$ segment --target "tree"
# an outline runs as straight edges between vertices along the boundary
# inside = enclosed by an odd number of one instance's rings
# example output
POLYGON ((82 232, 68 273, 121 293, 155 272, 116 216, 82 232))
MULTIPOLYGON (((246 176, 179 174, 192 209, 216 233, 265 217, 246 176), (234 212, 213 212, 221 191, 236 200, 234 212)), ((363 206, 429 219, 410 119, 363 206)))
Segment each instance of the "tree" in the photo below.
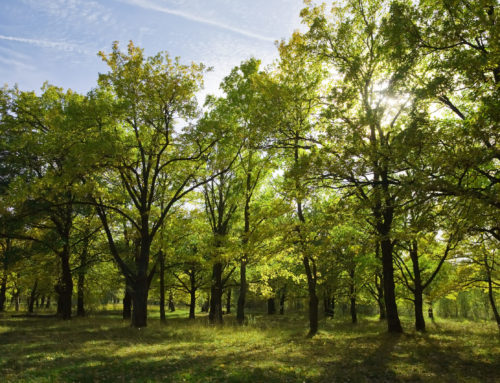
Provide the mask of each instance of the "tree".
POLYGON ((259 72, 260 61, 255 59, 251 58, 232 70, 230 74, 222 81, 221 88, 225 93, 225 97, 219 100, 218 108, 223 108, 231 117, 237 131, 237 139, 241 147, 239 152, 239 156, 235 164, 237 168, 238 176, 242 178, 243 189, 242 193, 243 227, 241 235, 242 254, 240 258, 240 281, 237 308, 237 321, 242 324, 245 318, 244 310, 248 285, 246 276, 248 264, 256 254, 252 254, 252 242, 254 242, 257 228, 262 222, 264 217, 256 216, 254 201, 260 186, 269 170, 270 161, 272 154, 269 149, 262 148, 262 143, 269 134, 267 130, 268 126, 266 118, 260 117, 265 114, 267 105, 264 101, 259 76, 266 76, 259 72))
POLYGON ((181 127, 176 125, 180 120, 191 121, 198 113, 195 95, 202 85, 203 65, 192 64, 188 66, 181 64, 178 59, 172 60, 165 52, 145 59, 143 50, 129 43, 127 53, 121 52, 116 41, 110 54, 99 54, 111 70, 99 77, 100 95, 110 95, 110 111, 114 118, 103 127, 98 139, 114 143, 112 148, 100 148, 99 158, 107 158, 103 175, 94 180, 104 192, 96 191, 95 204, 106 234, 112 255, 123 273, 131 292, 133 304, 132 325, 136 327, 147 326, 147 300, 150 283, 154 274, 156 262, 151 268, 151 246, 173 206, 189 193, 205 182, 198 179, 203 158, 216 141, 213 135, 203 134, 192 125, 181 127), (138 243, 138 251, 132 267, 126 263, 116 248, 113 225, 109 220, 110 212, 115 212, 125 219, 129 228, 135 232, 138 243), (112 195, 119 188, 127 200, 125 204, 115 206, 112 195))
POLYGON ((223 158, 227 158, 227 154, 232 155, 226 148, 217 147, 217 155, 209 164, 212 174, 219 174, 205 184, 203 188, 206 215, 213 235, 211 251, 212 271, 210 297, 210 302, 209 319, 211 323, 222 323, 222 296, 225 285, 234 271, 234 267, 224 276, 224 270, 231 266, 228 262, 228 247, 230 248, 229 236, 231 227, 233 223, 238 206, 238 199, 241 189, 241 185, 234 170, 221 171, 225 165, 221 165, 221 160, 224 162, 223 158))
POLYGON ((435 200, 425 202, 419 201, 411 208, 407 210, 403 230, 395 249, 396 264, 401 273, 405 285, 411 292, 413 296, 412 300, 414 305, 415 321, 415 327, 417 331, 426 331, 423 309, 423 296, 440 271, 445 262, 460 242, 464 225, 460 219, 458 209, 451 204, 443 202, 439 205, 435 200), (446 240, 438 238, 438 232, 445 236, 446 240), (456 218, 450 222, 452 216, 456 218))
POLYGON ((95 127, 86 117, 88 103, 86 98, 69 90, 65 92, 60 88, 44 84, 41 95, 37 96, 34 92, 24 92, 14 89, 8 92, 7 112, 2 113, 2 135, 8 137, 8 146, 5 152, 12 164, 18 169, 22 169, 16 177, 10 181, 7 193, 9 197, 7 202, 16 214, 14 219, 22 220, 25 226, 19 224, 17 230, 12 230, 2 236, 39 242, 56 254, 60 261, 61 273, 56 288, 59 299, 59 312, 63 319, 70 319, 73 284, 71 269, 72 238, 73 222, 78 213, 75 202, 81 194, 81 180, 88 170, 89 139, 86 134, 95 127), (36 236, 25 230, 28 226, 37 231, 36 236))
POLYGON ((330 122, 322 138, 323 144, 316 161, 316 175, 326 187, 342 190, 355 195, 366 208, 371 210, 370 224, 375 230, 380 243, 385 305, 389 332, 402 332, 396 303, 393 258, 393 250, 395 242, 394 224, 411 195, 412 180, 405 177, 405 157, 419 142, 407 139, 410 126, 407 122, 413 107, 413 97, 405 85, 405 77, 400 75, 391 64, 386 46, 385 31, 382 27, 387 4, 379 1, 359 1, 350 0, 339 6, 333 5, 330 17, 325 16, 325 8, 311 5, 302 11, 302 18, 310 28, 306 35, 308 49, 330 67, 332 85, 327 97, 328 106, 324 111, 324 116, 330 122))
POLYGON ((288 43, 283 41, 279 46, 280 59, 275 74, 267 81, 267 95, 268 119, 276 132, 269 137, 270 145, 275 149, 279 149, 284 154, 285 180, 285 187, 289 192, 296 206, 296 230, 298 245, 296 249, 300 252, 307 279, 309 299, 309 336, 314 336, 318 329, 318 299, 316 290, 317 282, 317 273, 316 260, 312 253, 307 251, 307 224, 306 219, 307 183, 305 179, 305 169, 307 169, 309 157, 307 152, 314 148, 316 141, 314 135, 319 130, 316 114, 320 104, 319 90, 324 76, 324 71, 318 61, 313 60, 306 50, 304 45, 305 41, 299 33, 294 33, 288 43))

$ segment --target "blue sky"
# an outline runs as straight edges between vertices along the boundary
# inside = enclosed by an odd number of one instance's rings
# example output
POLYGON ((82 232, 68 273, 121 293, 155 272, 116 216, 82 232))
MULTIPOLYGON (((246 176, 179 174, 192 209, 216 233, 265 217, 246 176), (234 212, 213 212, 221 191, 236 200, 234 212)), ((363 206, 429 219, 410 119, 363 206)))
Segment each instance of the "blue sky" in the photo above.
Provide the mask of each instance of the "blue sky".
POLYGON ((95 86, 98 72, 106 72, 106 67, 96 55, 99 50, 109 51, 114 40, 118 40, 125 50, 129 39, 144 49, 149 56, 165 50, 173 56, 180 56, 183 62, 201 62, 214 68, 214 72, 208 74, 205 81, 206 92, 215 92, 221 79, 228 74, 231 68, 250 56, 258 57, 267 65, 276 58, 275 40, 289 37, 292 31, 301 27, 299 13, 303 5, 301 0, 65 0, 0 0, 0 85, 12 86, 17 83, 21 90, 39 90, 44 81, 84 93, 95 86))

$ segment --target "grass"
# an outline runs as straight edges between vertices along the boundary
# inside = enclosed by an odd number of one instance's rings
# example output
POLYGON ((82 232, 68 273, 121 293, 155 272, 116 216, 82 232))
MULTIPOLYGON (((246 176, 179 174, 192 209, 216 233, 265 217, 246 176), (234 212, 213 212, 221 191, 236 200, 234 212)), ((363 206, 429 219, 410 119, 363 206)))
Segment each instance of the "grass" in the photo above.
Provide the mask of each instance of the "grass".
POLYGON ((5 314, 0 319, 0 381, 7 382, 292 382, 500 382, 500 343, 496 324, 489 322, 463 322, 439 320, 435 323, 429 323, 427 334, 416 334, 411 328, 410 318, 405 324, 406 333, 399 336, 386 335, 384 324, 368 317, 355 326, 339 320, 323 321, 318 335, 311 339, 306 338, 305 320, 297 316, 252 316, 247 326, 238 327, 232 317, 226 317, 226 324, 221 327, 209 326, 204 316, 192 322, 185 318, 186 312, 176 311, 163 326, 155 319, 150 320, 148 328, 132 329, 116 313, 108 311, 101 315, 66 322, 53 318, 12 318, 5 314))

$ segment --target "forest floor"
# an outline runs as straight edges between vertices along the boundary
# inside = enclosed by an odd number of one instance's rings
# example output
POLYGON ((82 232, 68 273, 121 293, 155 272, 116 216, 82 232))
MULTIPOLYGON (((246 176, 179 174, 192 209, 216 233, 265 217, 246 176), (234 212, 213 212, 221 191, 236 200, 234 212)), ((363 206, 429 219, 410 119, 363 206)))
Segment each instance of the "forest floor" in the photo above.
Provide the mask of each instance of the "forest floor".
POLYGON ((410 318, 404 319, 405 333, 398 336, 386 334, 384 324, 369 318, 362 318, 358 325, 350 325, 346 320, 321 320, 319 333, 312 339, 305 338, 307 322, 299 316, 250 316, 248 325, 243 327, 235 326, 232 316, 226 316, 226 325, 217 327, 208 325, 205 316, 193 321, 185 319, 186 311, 178 311, 170 314, 165 324, 161 325, 157 319, 151 319, 147 328, 133 329, 114 312, 64 321, 53 318, 12 318, 8 312, 0 316, 0 381, 5 382, 264 382, 479 382, 500 382, 500 338, 494 322, 463 322, 439 319, 434 323, 428 323, 428 333, 414 333, 410 318))

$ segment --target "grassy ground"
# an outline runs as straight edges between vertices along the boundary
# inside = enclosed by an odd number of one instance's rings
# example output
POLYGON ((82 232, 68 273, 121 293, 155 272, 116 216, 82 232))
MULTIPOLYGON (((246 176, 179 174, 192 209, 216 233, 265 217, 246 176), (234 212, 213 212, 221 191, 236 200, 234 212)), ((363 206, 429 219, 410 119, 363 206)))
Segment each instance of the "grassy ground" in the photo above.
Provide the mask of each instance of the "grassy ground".
POLYGON ((495 325, 490 322, 475 323, 438 320, 435 324, 429 323, 427 334, 416 334, 411 328, 411 322, 405 322, 406 333, 399 336, 391 336, 385 333, 384 325, 375 320, 364 319, 356 326, 338 320, 322 322, 319 334, 312 339, 306 339, 305 320, 296 316, 252 316, 247 326, 237 327, 229 316, 224 327, 210 327, 204 317, 191 322, 185 318, 186 312, 174 312, 165 325, 160 325, 157 320, 150 320, 148 329, 132 329, 114 313, 65 322, 52 318, 13 318, 5 314, 0 319, 0 382, 152 382, 156 381, 177 382, 431 382, 500 382, 500 339, 495 325))

